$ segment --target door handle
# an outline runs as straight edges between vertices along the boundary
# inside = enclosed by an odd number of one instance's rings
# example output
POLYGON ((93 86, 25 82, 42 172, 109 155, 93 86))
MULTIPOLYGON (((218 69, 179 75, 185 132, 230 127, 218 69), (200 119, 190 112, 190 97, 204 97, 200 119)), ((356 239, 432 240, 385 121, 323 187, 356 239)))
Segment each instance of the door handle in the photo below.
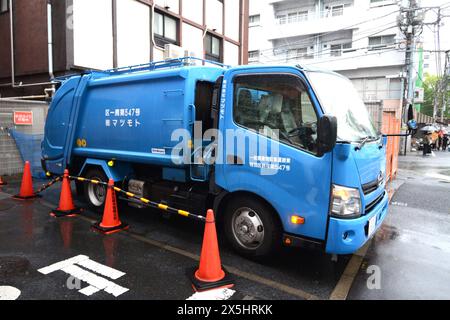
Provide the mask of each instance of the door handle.
POLYGON ((235 165, 242 166, 244 165, 244 161, 239 157, 235 155, 228 155, 227 158, 227 164, 230 165, 235 165))

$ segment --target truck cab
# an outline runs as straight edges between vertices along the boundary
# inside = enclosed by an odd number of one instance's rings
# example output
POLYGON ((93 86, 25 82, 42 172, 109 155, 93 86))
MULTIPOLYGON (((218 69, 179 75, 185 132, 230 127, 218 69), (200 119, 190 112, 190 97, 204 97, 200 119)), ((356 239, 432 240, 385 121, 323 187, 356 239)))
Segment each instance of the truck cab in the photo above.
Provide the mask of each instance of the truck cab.
MULTIPOLYGON (((173 62, 165 72, 163 65, 152 64, 145 70, 86 75, 67 80, 58 91, 49 111, 43 148, 43 166, 48 173, 59 174, 65 166, 80 176, 104 180, 112 178, 128 190, 162 203, 202 214, 208 208, 213 208, 228 240, 240 254, 252 257, 269 255, 281 245, 300 247, 314 245, 331 254, 350 254, 362 247, 381 225, 388 211, 388 197, 385 187, 385 147, 381 134, 376 131, 364 104, 350 81, 337 73, 296 66, 256 66, 224 67, 187 66, 182 60, 175 70, 173 62), (105 113, 123 106, 139 106, 141 117, 128 128, 93 128, 92 119, 104 119, 105 113)), ((87 201, 93 207, 101 207, 105 196, 101 186, 83 185, 87 201)))

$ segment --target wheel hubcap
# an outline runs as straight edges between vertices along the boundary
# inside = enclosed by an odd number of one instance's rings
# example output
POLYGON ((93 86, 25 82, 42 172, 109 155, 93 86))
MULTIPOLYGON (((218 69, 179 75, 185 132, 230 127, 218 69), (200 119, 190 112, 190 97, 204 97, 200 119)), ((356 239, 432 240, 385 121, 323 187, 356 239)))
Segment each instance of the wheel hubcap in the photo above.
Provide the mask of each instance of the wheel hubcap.
POLYGON ((239 208, 233 215, 232 222, 232 226, 233 234, 238 243, 243 247, 247 249, 255 249, 259 248, 262 244, 264 239, 264 227, 261 219, 256 212, 249 208, 239 208))
MULTIPOLYGON (((90 200, 94 205, 98 207, 102 206, 105 200, 106 196, 106 190, 105 186, 101 185, 88 184, 88 192, 90 200)), ((102 181, 99 177, 95 177, 91 179, 94 180, 102 181)))

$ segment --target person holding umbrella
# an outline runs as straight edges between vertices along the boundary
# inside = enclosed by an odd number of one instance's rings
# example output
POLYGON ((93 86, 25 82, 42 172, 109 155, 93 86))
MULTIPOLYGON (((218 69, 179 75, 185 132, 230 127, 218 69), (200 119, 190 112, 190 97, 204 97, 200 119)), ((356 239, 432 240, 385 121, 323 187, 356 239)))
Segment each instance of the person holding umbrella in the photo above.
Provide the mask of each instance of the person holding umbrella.
POLYGON ((431 148, 433 142, 432 133, 435 132, 436 128, 435 127, 431 125, 426 125, 428 126, 423 127, 420 131, 424 133, 423 142, 424 145, 423 150, 423 155, 425 156, 430 153, 431 153, 432 149, 431 148))
POLYGON ((434 130, 431 134, 431 140, 432 140, 431 142, 432 150, 437 150, 438 146, 438 143, 439 135, 437 131, 438 130, 434 130))

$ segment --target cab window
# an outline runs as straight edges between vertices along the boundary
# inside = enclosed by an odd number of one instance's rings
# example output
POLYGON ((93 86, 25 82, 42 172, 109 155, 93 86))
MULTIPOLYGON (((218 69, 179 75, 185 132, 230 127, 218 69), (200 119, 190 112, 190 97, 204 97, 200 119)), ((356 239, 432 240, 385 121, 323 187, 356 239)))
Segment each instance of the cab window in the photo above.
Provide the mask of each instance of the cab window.
POLYGON ((239 76, 234 79, 234 106, 233 115, 235 123, 245 128, 274 139, 278 139, 282 142, 313 153, 317 153, 317 126, 318 118, 313 105, 304 84, 299 78, 289 75, 247 75, 239 76))

